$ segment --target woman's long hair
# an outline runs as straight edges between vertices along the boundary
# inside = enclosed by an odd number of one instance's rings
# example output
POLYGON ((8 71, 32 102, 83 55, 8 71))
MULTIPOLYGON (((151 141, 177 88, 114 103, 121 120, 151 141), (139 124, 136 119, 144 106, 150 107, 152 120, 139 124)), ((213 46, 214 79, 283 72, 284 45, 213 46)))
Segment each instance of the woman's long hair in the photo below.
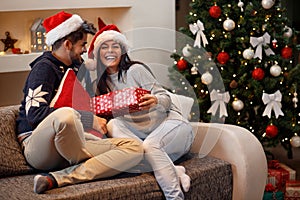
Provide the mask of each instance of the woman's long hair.
MULTIPOLYGON (((111 91, 107 84, 107 79, 108 75, 106 70, 106 66, 102 63, 100 57, 99 59, 99 55, 100 47, 99 49, 96 57, 97 61, 97 77, 98 77, 96 81, 97 81, 97 88, 95 94, 96 96, 100 95, 105 94, 111 91)), ((139 64, 144 66, 147 70, 149 70, 152 75, 153 75, 150 68, 145 64, 141 62, 137 61, 132 61, 129 56, 124 47, 121 44, 122 53, 120 61, 118 68, 118 81, 123 81, 122 72, 124 71, 126 75, 128 69, 133 65, 135 64, 139 64)))

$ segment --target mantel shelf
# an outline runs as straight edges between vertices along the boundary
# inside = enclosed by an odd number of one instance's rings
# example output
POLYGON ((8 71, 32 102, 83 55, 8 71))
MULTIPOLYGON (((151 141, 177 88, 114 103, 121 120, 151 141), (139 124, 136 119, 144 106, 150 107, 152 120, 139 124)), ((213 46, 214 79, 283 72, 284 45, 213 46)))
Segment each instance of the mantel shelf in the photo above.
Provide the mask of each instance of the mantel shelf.
POLYGON ((0 73, 16 72, 25 71, 29 71, 30 69, 29 64, 36 58, 43 53, 31 53, 29 54, 12 54, 0 56, 0 73))
POLYGON ((57 0, 25 0, 27 1, 21 0, 6 0, 1 2, 0 12, 7 11, 23 11, 42 10, 61 9, 94 8, 117 8, 132 7, 133 3, 133 0, 83 0, 85 1, 79 0, 63 0, 65 1, 57 0))

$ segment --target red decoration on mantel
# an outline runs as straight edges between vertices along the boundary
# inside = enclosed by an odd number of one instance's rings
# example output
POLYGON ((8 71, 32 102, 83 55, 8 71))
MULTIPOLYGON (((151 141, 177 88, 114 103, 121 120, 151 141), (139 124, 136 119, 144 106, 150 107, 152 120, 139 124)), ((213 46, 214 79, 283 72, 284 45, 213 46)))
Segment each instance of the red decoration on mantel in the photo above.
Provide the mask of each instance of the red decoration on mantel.
POLYGON ((14 45, 17 41, 17 39, 12 39, 10 35, 10 32, 6 31, 5 33, 6 37, 6 39, 1 39, 1 40, 4 44, 5 45, 4 49, 5 53, 8 49, 12 48, 10 49, 14 49, 14 45))

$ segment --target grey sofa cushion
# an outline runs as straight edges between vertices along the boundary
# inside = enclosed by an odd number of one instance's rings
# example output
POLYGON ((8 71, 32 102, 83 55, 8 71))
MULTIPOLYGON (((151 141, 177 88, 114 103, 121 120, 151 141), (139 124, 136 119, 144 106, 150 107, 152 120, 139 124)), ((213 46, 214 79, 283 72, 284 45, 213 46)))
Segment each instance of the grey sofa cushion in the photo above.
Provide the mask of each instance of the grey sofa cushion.
POLYGON ((19 144, 17 141, 15 132, 16 130, 16 118, 18 114, 18 106, 8 106, 6 107, 1 107, 0 110, 0 177, 10 176, 29 173, 33 172, 33 168, 30 167, 26 162, 19 144))
MULTIPOLYGON (((160 200, 165 199, 161 190, 152 173, 132 174, 125 173, 107 179, 97 180, 85 183, 67 186, 50 190, 43 194, 40 195, 33 193, 33 179, 34 175, 27 175, 11 177, 0 179, 0 200, 15 200, 19 199, 26 200, 38 199, 52 200, 56 199, 65 200, 87 200, 96 199, 107 200, 111 199, 126 200, 160 200)), ((222 200, 232 200, 233 180, 231 166, 230 164, 224 161, 211 157, 200 158, 194 154, 185 155, 181 160, 177 161, 186 168, 187 173, 191 178, 191 187, 189 192, 185 194, 187 200, 207 199, 222 200)))

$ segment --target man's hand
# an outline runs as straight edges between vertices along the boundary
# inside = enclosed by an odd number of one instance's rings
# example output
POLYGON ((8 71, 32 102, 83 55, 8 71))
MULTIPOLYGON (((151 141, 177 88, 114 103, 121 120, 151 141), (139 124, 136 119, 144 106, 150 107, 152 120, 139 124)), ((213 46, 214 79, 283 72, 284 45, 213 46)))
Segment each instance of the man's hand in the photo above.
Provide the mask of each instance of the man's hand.
POLYGON ((95 115, 94 114, 93 125, 93 129, 97 130, 98 131, 103 134, 106 134, 107 133, 107 129, 106 124, 107 126, 107 120, 104 118, 99 117, 95 115))
POLYGON ((145 95, 141 97, 142 102, 139 105, 140 109, 143 110, 149 110, 150 108, 155 106, 158 102, 157 97, 153 95, 149 94, 145 94, 145 95))

